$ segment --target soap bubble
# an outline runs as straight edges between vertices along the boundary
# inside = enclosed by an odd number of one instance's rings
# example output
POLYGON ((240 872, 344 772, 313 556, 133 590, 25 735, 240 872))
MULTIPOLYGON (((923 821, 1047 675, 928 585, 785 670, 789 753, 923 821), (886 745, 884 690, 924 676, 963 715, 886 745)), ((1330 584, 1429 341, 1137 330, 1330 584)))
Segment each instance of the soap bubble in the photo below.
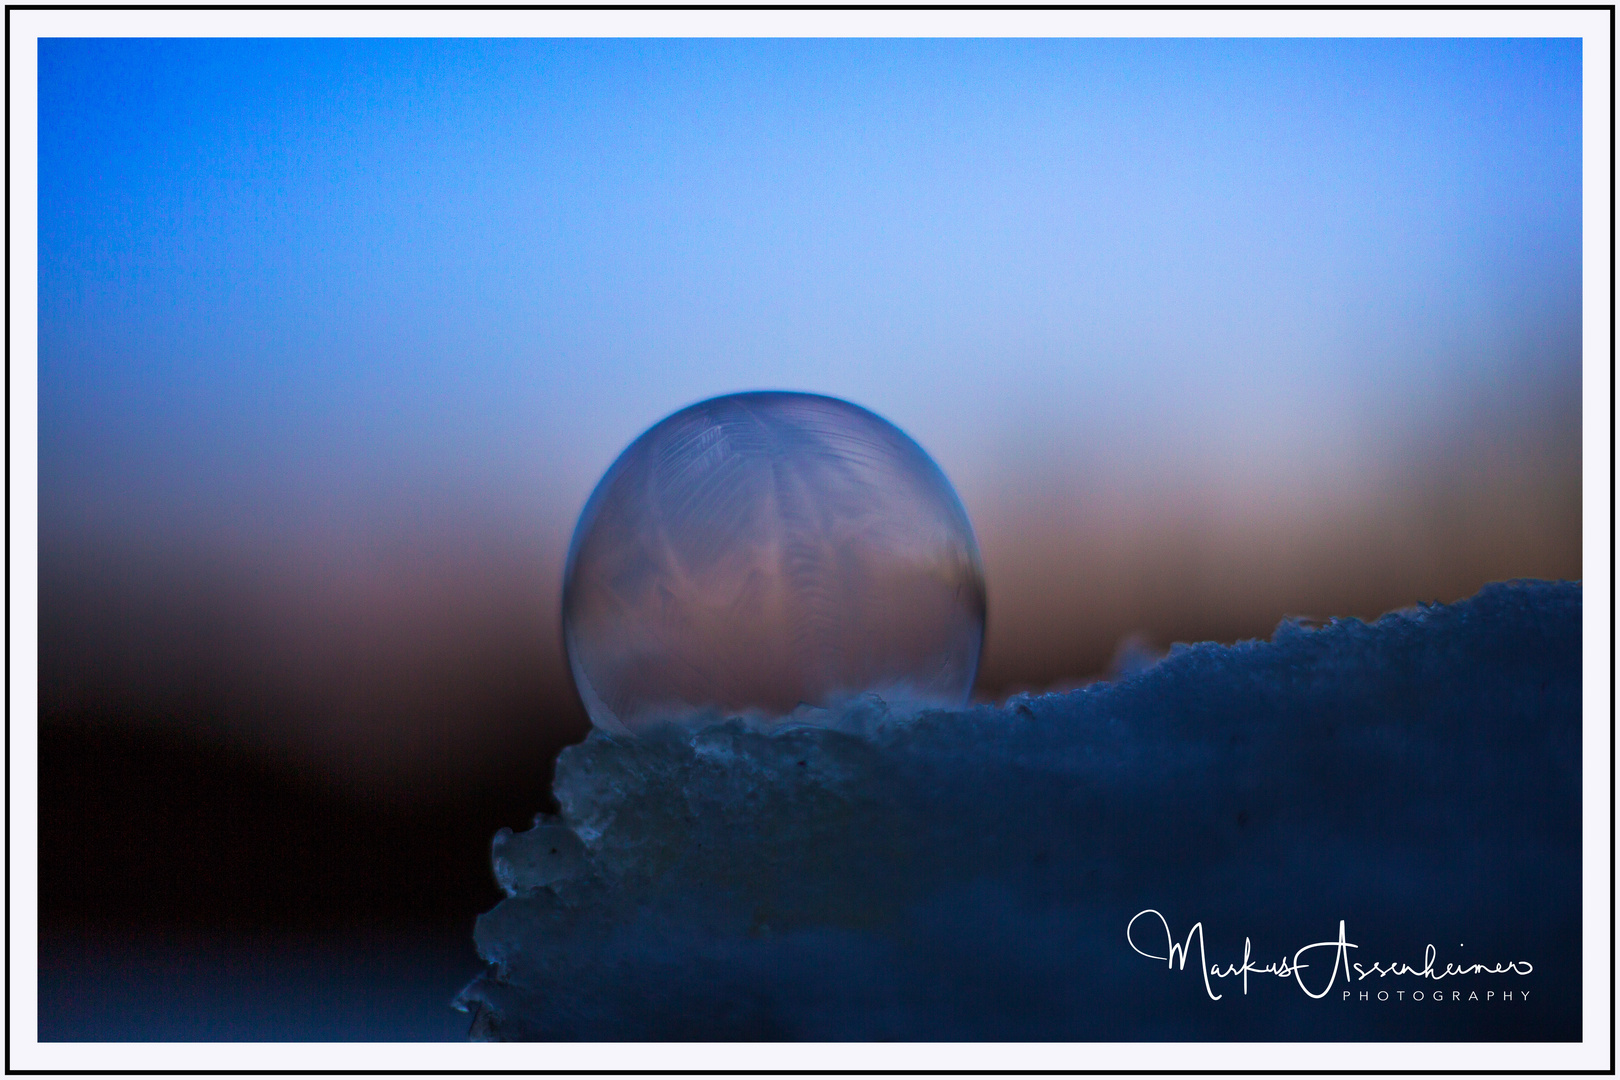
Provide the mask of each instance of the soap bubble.
POLYGON ((563 597, 565 642, 576 687, 595 725, 619 734, 704 715, 747 716, 767 722, 795 713, 800 720, 874 692, 895 710, 961 706, 972 688, 983 639, 985 598, 981 559, 968 517, 947 478, 925 452, 898 428, 868 411, 831 397, 789 392, 754 392, 716 397, 676 412, 637 438, 610 467, 582 511, 569 551, 563 597))

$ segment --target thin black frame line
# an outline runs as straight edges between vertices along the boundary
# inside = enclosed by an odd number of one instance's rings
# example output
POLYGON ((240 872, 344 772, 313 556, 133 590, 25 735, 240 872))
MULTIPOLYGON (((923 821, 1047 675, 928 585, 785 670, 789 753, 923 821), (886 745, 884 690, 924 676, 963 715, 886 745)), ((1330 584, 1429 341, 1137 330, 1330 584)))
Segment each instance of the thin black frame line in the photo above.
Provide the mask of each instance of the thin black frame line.
POLYGON ((1158 1076, 1162 1075, 1271 1076, 1416 1075, 1504 1076, 1513 1075, 1611 1075, 1613 1070, 1595 1069, 1538 1070, 1528 1069, 1504 1070, 1291 1070, 1235 1070, 1231 1069, 1180 1071, 1136 1069, 1038 1070, 886 1070, 878 1069, 778 1070, 765 1069, 643 1070, 501 1070, 479 1069, 457 1070, 313 1070, 309 1069, 275 1070, 86 1070, 34 1069, 10 1071, 18 1075, 137 1075, 141 1076, 198 1075, 345 1075, 349 1076, 396 1075, 493 1075, 688 1076, 819 1075, 854 1076, 878 1075, 899 1076, 980 1076, 984 1075, 1045 1076, 1158 1076))
POLYGON ((1613 423, 1616 396, 1614 384, 1616 315, 1614 306, 1616 257, 1614 248, 1616 236, 1614 216, 1616 203, 1614 173, 1616 159, 1614 142, 1616 97, 1613 61, 1616 38, 1614 9, 1610 8, 1610 50, 1610 183, 1609 198, 1610 220, 1609 234, 1610 244, 1609 324, 1610 334, 1610 444, 1609 453, 1610 475, 1610 549, 1609 556, 1610 578, 1610 635, 1611 645, 1610 692, 1610 1014, 1610 1073, 1614 1074, 1616 1059, 1616 1035, 1613 1022, 1616 981, 1615 969, 1616 949, 1614 934, 1616 911, 1615 888, 1616 881, 1615 854, 1616 799, 1614 789, 1616 761, 1615 735, 1616 725, 1615 695, 1616 680, 1613 662, 1613 646, 1616 623, 1614 607, 1616 595, 1614 576, 1616 563, 1614 537, 1616 518, 1614 500, 1616 488, 1614 472, 1616 456, 1613 423))
POLYGON ((1002 5, 976 4, 915 6, 896 4, 757 4, 735 5, 713 4, 444 4, 398 4, 378 5, 356 4, 127 4, 91 3, 83 4, 6 4, 6 10, 87 10, 260 11, 264 10, 443 11, 580 11, 882 11, 927 12, 982 11, 993 12, 1020 11, 1374 11, 1400 10, 1421 11, 1609 11, 1614 14, 1615 4, 1475 4, 1461 5, 1421 4, 1303 4, 1280 6, 1257 4, 1016 4, 1002 5))
POLYGON ((10 11, 6 15, 4 33, 4 68, 6 105, 4 124, 6 171, 4 186, 5 283, 4 316, 6 385, 4 391, 6 410, 4 429, 6 439, 5 512, 6 534, 4 547, 6 560, 4 593, 6 604, 4 690, 5 767, 4 790, 6 803, 4 848, 6 863, 4 871, 5 901, 4 955, 6 976, 4 1034, 4 1065, 7 1072, 11 1072, 10 1049, 10 900, 11 896, 9 828, 10 776, 11 605, 11 554, 10 419, 11 330, 10 165, 10 11))

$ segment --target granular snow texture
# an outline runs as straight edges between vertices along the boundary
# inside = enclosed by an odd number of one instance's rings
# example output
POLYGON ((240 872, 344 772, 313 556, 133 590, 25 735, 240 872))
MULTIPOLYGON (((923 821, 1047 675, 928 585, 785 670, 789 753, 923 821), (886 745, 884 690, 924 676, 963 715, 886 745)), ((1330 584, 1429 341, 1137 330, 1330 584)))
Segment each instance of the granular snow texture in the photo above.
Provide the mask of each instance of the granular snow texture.
POLYGON ((1491 585, 1470 600, 1315 627, 1284 621, 1270 642, 1176 646, 1164 660, 1118 682, 983 707, 894 718, 873 698, 837 715, 760 731, 734 719, 618 740, 598 733, 560 756, 554 788, 562 813, 494 841, 495 874, 510 897, 477 920, 476 945, 491 966, 457 998, 483 1040, 1572 1040, 1581 1038, 1581 586, 1529 581, 1491 585), (1170 959, 1165 928, 1181 946, 1199 923, 1184 969, 1170 959), (1342 919, 1347 948, 1297 949, 1338 938, 1342 919))

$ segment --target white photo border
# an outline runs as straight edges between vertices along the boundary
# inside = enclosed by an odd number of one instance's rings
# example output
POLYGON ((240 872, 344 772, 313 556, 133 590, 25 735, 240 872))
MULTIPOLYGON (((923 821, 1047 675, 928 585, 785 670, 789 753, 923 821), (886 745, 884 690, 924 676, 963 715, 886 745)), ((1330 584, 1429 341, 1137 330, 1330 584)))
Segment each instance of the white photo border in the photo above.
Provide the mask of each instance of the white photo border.
POLYGON ((832 10, 742 9, 569 10, 380 8, 338 10, 144 9, 8 9, 8 701, 8 1070, 125 1071, 622 1071, 1085 1071, 1148 1070, 1608 1071, 1613 1069, 1612 476, 1612 205, 1613 9, 1602 8, 986 10, 942 9, 832 10), (37 565, 37 41, 42 37, 1577 37, 1583 40, 1583 394, 1584 692, 1583 1041, 1579 1043, 1222 1043, 550 1044, 544 1048, 496 1044, 82 1044, 37 1042, 37 565))

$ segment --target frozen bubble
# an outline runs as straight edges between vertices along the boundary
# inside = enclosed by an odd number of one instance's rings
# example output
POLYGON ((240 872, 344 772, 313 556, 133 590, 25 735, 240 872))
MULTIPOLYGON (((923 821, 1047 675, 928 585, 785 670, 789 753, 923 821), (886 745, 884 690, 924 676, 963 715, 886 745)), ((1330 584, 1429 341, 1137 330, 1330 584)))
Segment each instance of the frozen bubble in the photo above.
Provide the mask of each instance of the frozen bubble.
POLYGON ((961 706, 973 685, 983 637, 986 598, 979 551, 965 511, 946 477, 924 451, 898 428, 866 410, 837 399, 800 393, 758 392, 717 397, 676 412, 637 438, 610 467, 583 510, 569 551, 563 598, 565 639, 574 681, 595 725, 615 734, 702 715, 740 715, 768 721, 794 713, 797 720, 872 692, 896 709, 961 706))

